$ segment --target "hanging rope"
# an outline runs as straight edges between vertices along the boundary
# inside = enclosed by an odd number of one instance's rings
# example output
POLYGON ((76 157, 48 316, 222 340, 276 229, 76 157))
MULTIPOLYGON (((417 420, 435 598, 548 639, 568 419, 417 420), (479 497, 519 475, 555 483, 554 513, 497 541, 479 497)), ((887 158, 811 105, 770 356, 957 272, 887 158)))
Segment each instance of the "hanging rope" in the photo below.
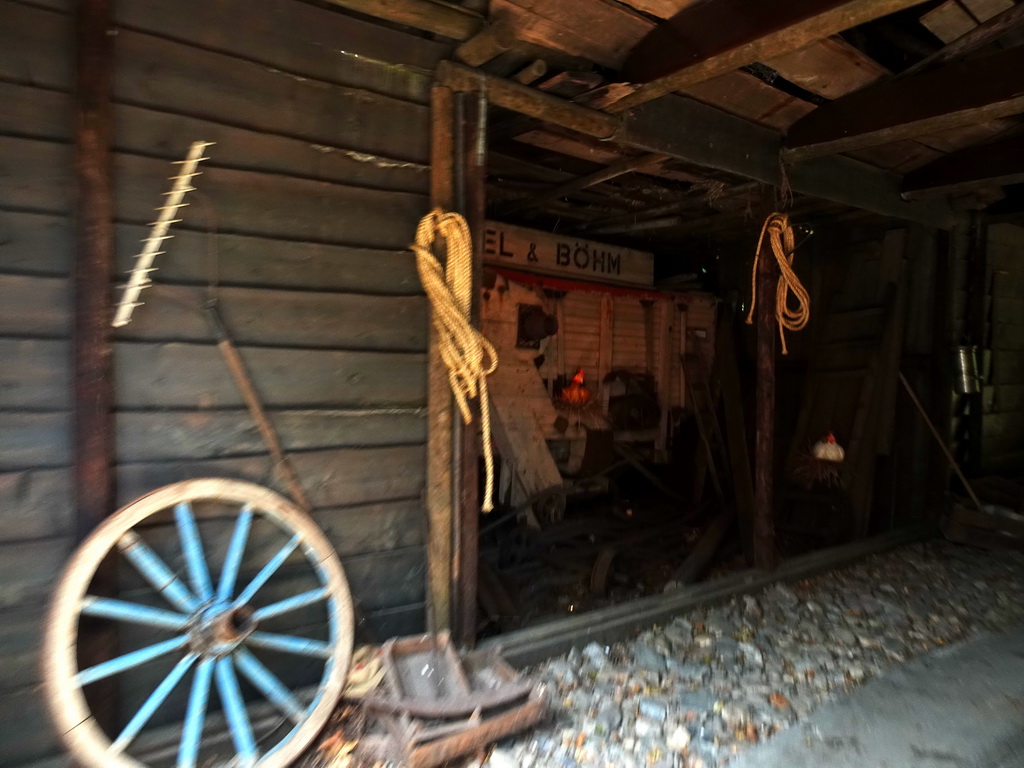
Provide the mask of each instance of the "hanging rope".
POLYGON ((776 314, 783 355, 788 353, 784 331, 800 331, 808 324, 810 317, 810 296, 792 268, 795 244, 794 233, 786 214, 772 212, 765 221, 758 242, 752 272, 752 295, 750 311, 746 323, 752 325, 757 296, 757 280, 758 264, 765 235, 768 235, 772 251, 779 266, 780 274, 777 286, 776 307, 776 314), (795 308, 790 307, 788 301, 790 292, 796 298, 797 304, 795 308))
POLYGON ((486 378, 498 365, 497 353, 488 340, 472 326, 470 318, 472 299, 472 245, 468 226, 462 215, 435 210, 423 217, 417 229, 415 241, 411 248, 415 254, 420 278, 433 310, 434 324, 438 334, 440 354, 448 370, 451 388, 465 425, 472 422, 469 399, 479 397, 482 440, 486 474, 482 511, 489 512, 493 507, 494 465, 491 441, 491 422, 486 378), (433 255, 432 247, 439 235, 444 239, 447 268, 433 255))

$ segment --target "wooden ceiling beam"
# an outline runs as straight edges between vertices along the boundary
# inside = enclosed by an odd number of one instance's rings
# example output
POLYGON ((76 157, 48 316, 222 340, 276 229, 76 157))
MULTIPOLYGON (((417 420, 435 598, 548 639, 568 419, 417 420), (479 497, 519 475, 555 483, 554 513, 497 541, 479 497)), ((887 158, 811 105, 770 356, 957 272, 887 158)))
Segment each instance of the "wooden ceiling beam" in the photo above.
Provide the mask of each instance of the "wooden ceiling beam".
POLYGON ((983 146, 971 147, 945 156, 906 175, 903 186, 904 196, 911 200, 929 195, 958 193, 981 187, 1024 182, 1024 134, 983 146))
POLYGON ((934 199, 912 202, 901 198, 901 176, 845 157, 830 157, 803 163, 783 171, 779 161, 781 133, 688 98, 674 95, 652 102, 629 114, 614 116, 569 103, 552 96, 448 61, 440 63, 437 70, 438 81, 459 92, 485 89, 490 104, 533 116, 547 122, 611 141, 611 145, 666 155, 688 164, 778 186, 788 184, 792 191, 935 227, 950 227, 958 220, 947 200, 934 199))
POLYGON ((709 0, 686 8, 656 27, 632 51, 623 66, 623 79, 641 84, 632 92, 607 107, 608 111, 621 112, 683 88, 689 87, 750 64, 796 51, 814 42, 853 27, 918 4, 923 0, 739 0, 709 0))
POLYGON ((454 3, 436 0, 354 0, 326 0, 332 4, 376 18, 461 41, 467 40, 483 30, 485 22, 482 16, 454 3))
POLYGON ((786 138, 784 154, 792 162, 880 145, 979 123, 1024 112, 1024 44, 981 58, 961 62, 905 79, 884 82, 824 105, 791 125, 786 138))

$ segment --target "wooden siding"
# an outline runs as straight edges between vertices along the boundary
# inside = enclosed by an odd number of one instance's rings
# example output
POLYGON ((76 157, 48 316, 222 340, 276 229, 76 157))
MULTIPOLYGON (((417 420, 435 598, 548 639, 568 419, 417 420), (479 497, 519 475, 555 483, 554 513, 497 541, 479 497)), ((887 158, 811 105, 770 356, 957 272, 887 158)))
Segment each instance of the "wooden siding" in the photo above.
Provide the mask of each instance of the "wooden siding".
MULTIPOLYGON (((407 245, 429 200, 429 93, 434 65, 448 53, 445 46, 298 0, 263 0, 256 9, 238 0, 121 1, 116 4, 115 153, 118 271, 128 270, 174 167, 193 139, 216 141, 195 194, 132 321, 116 338, 118 495, 122 504, 165 482, 213 474, 277 485, 269 458, 210 336, 200 309, 214 268, 223 313, 314 504, 314 515, 343 557, 354 592, 374 629, 384 637, 423 629, 425 519, 421 503, 424 466, 426 306, 407 245)), ((54 754, 56 746, 40 719, 36 654, 43 605, 72 546, 70 275, 74 252, 71 126, 72 0, 0 1, 0 237, 0 652, 0 764, 15 766, 54 754)), ((147 686, 136 679, 126 701, 147 686)))

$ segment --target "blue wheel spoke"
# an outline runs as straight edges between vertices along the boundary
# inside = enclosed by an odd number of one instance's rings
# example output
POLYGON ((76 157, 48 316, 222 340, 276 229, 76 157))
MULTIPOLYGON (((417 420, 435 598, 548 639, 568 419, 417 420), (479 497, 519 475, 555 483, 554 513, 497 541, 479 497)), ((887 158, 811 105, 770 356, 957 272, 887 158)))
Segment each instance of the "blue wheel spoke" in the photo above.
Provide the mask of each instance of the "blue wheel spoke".
POLYGON ((246 643, 255 646, 292 654, 330 659, 332 655, 332 649, 329 643, 312 639, 280 634, 256 631, 246 639, 246 643))
POLYGON ((138 734, 199 657, 194 653, 190 653, 181 659, 168 675, 154 690, 131 719, 110 747, 110 751, 115 754, 122 752, 138 734))
POLYGON ((200 743, 204 726, 212 676, 214 669, 214 659, 206 658, 197 667, 189 697, 179 750, 177 768, 195 768, 198 761, 200 743))
POLYGON ((242 509, 237 520, 227 551, 221 572, 217 590, 217 600, 222 601, 229 601, 233 594, 253 517, 250 505, 246 504, 242 509))
POLYGON ((116 674, 132 669, 176 650, 186 645, 188 641, 188 636, 180 636, 175 638, 140 649, 88 668, 79 672, 75 679, 79 686, 83 686, 116 674))
POLYGON ((241 606, 250 602, 260 588, 266 583, 298 546, 300 538, 297 534, 286 543, 284 547, 264 566, 234 602, 234 606, 241 606))
POLYGON ((199 533, 191 507, 187 501, 175 505, 175 516, 181 541, 182 549, 193 587, 201 600, 207 600, 213 597, 213 588, 199 533))
POLYGON ((119 550, 133 565, 144 578, 171 603, 181 610, 192 612, 198 607, 198 602, 181 580, 169 568, 155 552, 133 532, 129 531, 122 536, 118 543, 119 550))
POLYGON ((87 595, 83 600, 81 613, 86 615, 163 628, 177 630, 185 629, 189 621, 189 616, 161 609, 139 604, 115 599, 95 597, 87 595))
POLYGON ((292 720, 297 723, 301 721, 303 714, 303 705, 280 681, 272 672, 268 669, 247 649, 240 647, 235 652, 235 659, 237 667, 246 678, 265 695, 267 699, 292 720))
POLYGON ((329 594, 327 588, 319 588, 270 604, 255 611, 253 617, 257 621, 263 621, 326 599, 329 594))
POLYGON ((232 661, 228 656, 217 661, 216 666, 216 681, 223 708, 235 747, 240 757, 242 766, 252 765, 257 755, 257 749, 251 726, 232 661))

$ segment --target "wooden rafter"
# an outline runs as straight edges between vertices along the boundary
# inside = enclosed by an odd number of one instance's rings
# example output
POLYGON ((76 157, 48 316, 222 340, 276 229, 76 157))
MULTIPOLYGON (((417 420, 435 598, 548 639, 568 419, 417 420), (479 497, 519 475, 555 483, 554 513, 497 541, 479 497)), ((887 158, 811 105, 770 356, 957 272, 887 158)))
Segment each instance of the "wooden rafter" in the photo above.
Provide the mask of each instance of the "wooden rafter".
POLYGON ((905 79, 886 82, 850 95, 819 108, 798 121, 790 128, 785 142, 787 159, 794 161, 875 146, 1000 118, 1024 111, 1024 46, 1018 46, 983 58, 961 62, 905 79))
POLYGON ((793 52, 817 40, 917 4, 923 0, 758 0, 709 0, 686 8, 654 29, 631 53, 623 67, 624 79, 644 85, 607 107, 608 111, 620 112, 755 62, 793 52))
POLYGON ((384 3, 380 0, 326 0, 329 2, 347 9, 395 23, 462 41, 471 38, 484 28, 484 19, 478 14, 454 3, 437 0, 388 0, 384 3))
POLYGON ((904 176, 904 195, 910 198, 946 193, 961 192, 980 187, 1024 182, 1024 136, 1020 135, 983 146, 971 147, 945 156, 904 176))
POLYGON ((1006 10, 971 30, 939 50, 900 73, 899 78, 906 77, 935 68, 961 59, 1024 24, 1024 2, 1006 10))
MULTIPOLYGON (((437 69, 439 81, 460 92, 485 89, 490 104, 533 116, 550 123, 609 140, 609 146, 627 147, 645 152, 664 154, 688 164, 775 185, 783 184, 779 158, 781 134, 699 102, 674 95, 651 103, 634 112, 620 116, 604 114, 451 62, 441 62, 437 69)), ((829 157, 791 167, 785 174, 791 188, 797 192, 886 215, 944 228, 954 224, 957 218, 947 201, 939 199, 907 203, 900 195, 900 176, 844 157, 829 157)))

